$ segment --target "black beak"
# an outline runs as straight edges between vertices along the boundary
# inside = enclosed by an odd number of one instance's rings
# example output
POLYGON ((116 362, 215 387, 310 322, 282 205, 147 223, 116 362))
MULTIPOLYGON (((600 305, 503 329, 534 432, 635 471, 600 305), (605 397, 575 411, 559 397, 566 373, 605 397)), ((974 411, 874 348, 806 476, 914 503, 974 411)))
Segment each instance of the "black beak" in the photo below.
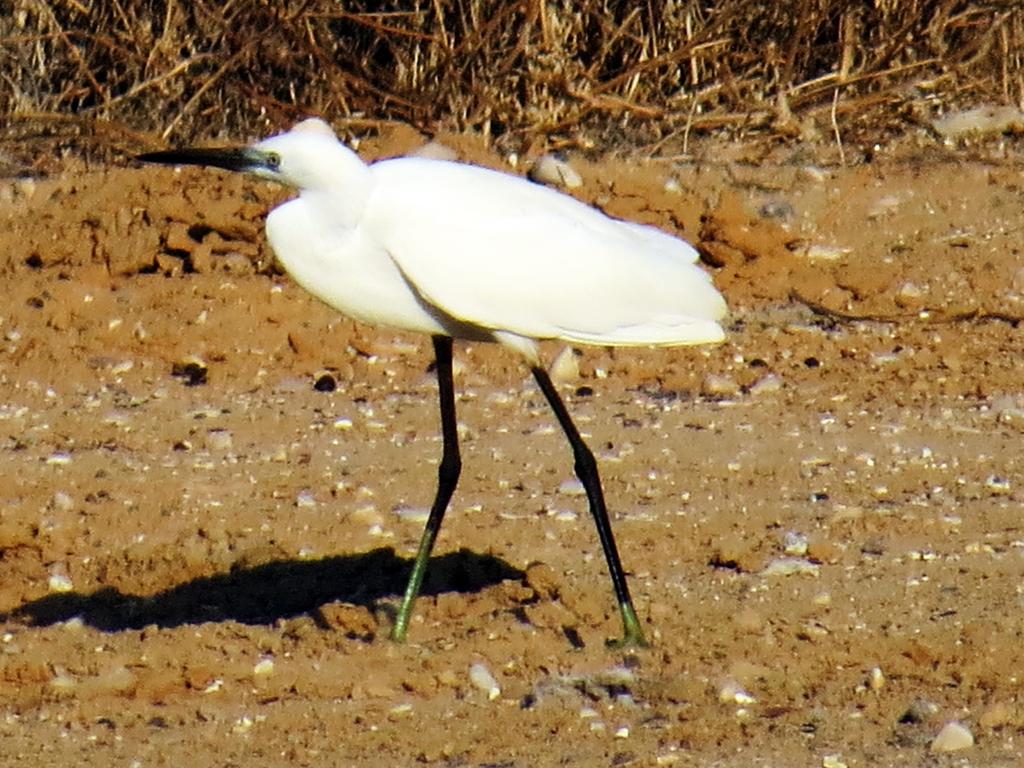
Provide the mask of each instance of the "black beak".
POLYGON ((141 161, 169 165, 193 165, 213 167, 237 172, 276 171, 279 161, 277 154, 250 148, 185 148, 139 154, 135 158, 141 161))

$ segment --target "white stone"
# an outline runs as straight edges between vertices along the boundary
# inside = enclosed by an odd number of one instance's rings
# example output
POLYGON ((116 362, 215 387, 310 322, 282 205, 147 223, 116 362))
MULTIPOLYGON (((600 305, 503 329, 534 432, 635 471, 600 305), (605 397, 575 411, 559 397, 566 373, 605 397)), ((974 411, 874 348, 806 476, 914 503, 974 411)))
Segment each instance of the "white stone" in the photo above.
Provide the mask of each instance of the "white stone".
POLYGON ((586 492, 582 482, 575 478, 571 478, 563 481, 558 488, 558 493, 567 496, 584 496, 586 492))
POLYGON ((811 244, 803 251, 803 255, 808 259, 812 261, 837 261, 843 257, 851 253, 853 248, 821 244, 811 244))
POLYGON ((48 587, 51 592, 56 593, 67 593, 72 591, 74 587, 70 578, 65 573, 53 573, 48 580, 48 587))
POLYGON ((490 701, 499 697, 501 693, 500 687, 487 666, 483 662, 478 662, 471 665, 469 672, 469 678, 473 685, 479 689, 486 692, 490 701))
POLYGON ((55 510, 63 512, 68 512, 72 510, 74 506, 74 501, 70 495, 62 491, 56 491, 51 499, 50 505, 55 510))
POLYGON ((552 380, 557 383, 570 383, 576 381, 579 377, 580 373, 575 353, 571 346, 566 346, 559 353, 552 362, 549 368, 549 373, 552 380))
POLYGON ((880 667, 876 666, 869 671, 868 680, 869 687, 876 692, 880 691, 884 687, 886 680, 885 676, 880 667))
POLYGON ((723 703, 734 703, 742 705, 747 705, 756 703, 756 698, 750 694, 734 679, 728 678, 722 682, 719 688, 719 700, 723 703))
POLYGON ((783 540, 784 554, 795 557, 803 557, 807 554, 809 543, 807 535, 800 532, 792 531, 787 531, 784 535, 783 540))
POLYGON ((739 394, 740 388, 736 381, 729 376, 716 374, 709 374, 705 378, 701 386, 701 391, 705 396, 726 398, 733 397, 739 394))
POLYGON ((407 153, 409 157, 415 157, 434 160, 449 161, 449 162, 458 160, 458 155, 455 150, 437 141, 431 141, 407 153))
POLYGON ((429 516, 429 509, 425 507, 416 507, 401 505, 394 508, 394 513, 399 519, 406 522, 425 523, 429 516))
POLYGON ((761 572, 761 575, 770 577, 779 576, 804 575, 817 576, 821 568, 816 564, 803 558, 787 557, 773 559, 761 572))
POLYGON ((969 729, 957 721, 951 721, 944 726, 932 742, 930 748, 932 752, 949 752, 962 750, 973 746, 975 742, 973 735, 969 729))
POLYGON ((777 374, 767 374, 752 385, 749 390, 752 395, 759 395, 777 392, 782 389, 783 383, 782 379, 777 374))
POLYGON ((1024 130, 1024 111, 1014 106, 998 105, 988 105, 950 113, 932 121, 931 126, 945 141, 952 141, 970 134, 982 135, 1004 133, 1014 130, 1024 130))
POLYGON ((555 186, 572 189, 582 186, 583 182, 581 176, 565 161, 554 155, 547 154, 538 158, 529 171, 529 178, 536 182, 550 186, 555 186))
POLYGON ((230 430, 224 429, 211 429, 207 434, 206 442, 208 450, 217 451, 229 451, 233 446, 233 436, 230 430))

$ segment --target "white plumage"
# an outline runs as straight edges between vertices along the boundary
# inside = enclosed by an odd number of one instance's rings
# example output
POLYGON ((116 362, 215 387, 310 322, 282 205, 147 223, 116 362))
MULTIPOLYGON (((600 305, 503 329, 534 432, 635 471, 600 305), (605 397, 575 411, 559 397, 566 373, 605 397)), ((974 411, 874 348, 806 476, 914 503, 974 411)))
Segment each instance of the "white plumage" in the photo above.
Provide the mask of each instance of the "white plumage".
MULTIPOLYGON (((271 245, 287 271, 310 292, 356 319, 403 329, 481 339, 499 332, 524 339, 559 339, 582 344, 613 345, 681 345, 721 341, 725 302, 696 262, 697 253, 691 246, 652 227, 615 220, 571 197, 523 179, 476 166, 418 158, 391 159, 366 166, 318 120, 308 120, 289 133, 263 141, 255 148, 281 156, 279 178, 299 186, 299 197, 271 212, 267 225, 271 245)), ((538 362, 534 345, 530 363, 538 362)))

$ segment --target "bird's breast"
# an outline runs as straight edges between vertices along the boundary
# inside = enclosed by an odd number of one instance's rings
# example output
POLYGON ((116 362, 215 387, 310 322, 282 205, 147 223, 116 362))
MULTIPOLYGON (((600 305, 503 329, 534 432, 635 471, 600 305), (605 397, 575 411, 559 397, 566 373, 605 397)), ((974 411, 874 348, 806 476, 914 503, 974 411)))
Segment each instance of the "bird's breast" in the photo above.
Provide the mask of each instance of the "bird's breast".
POLYGON ((444 333, 444 328, 430 315, 386 252, 362 227, 346 228, 331 219, 329 211, 321 211, 300 197, 276 208, 268 217, 266 226, 269 243, 280 264, 300 286, 333 308, 354 319, 372 324, 427 333, 444 333))

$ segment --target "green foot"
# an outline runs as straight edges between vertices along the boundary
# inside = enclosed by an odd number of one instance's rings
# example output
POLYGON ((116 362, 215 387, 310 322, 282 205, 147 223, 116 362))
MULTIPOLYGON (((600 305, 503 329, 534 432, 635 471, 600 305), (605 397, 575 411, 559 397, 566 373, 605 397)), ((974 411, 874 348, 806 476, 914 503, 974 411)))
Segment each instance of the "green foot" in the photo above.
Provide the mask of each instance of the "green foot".
POLYGON ((407 633, 412 611, 413 601, 405 598, 395 617, 395 622, 390 633, 390 640, 396 643, 403 644, 407 641, 407 633))
POLYGON ((622 616, 624 632, 623 638, 616 640, 610 640, 606 642, 607 647, 615 649, 646 648, 652 647, 644 635, 632 604, 627 603, 619 606, 622 616))
POLYGON ((628 634, 620 639, 610 639, 606 641, 606 646, 611 649, 618 650, 638 649, 651 648, 652 644, 647 640, 641 632, 634 634, 628 634))

